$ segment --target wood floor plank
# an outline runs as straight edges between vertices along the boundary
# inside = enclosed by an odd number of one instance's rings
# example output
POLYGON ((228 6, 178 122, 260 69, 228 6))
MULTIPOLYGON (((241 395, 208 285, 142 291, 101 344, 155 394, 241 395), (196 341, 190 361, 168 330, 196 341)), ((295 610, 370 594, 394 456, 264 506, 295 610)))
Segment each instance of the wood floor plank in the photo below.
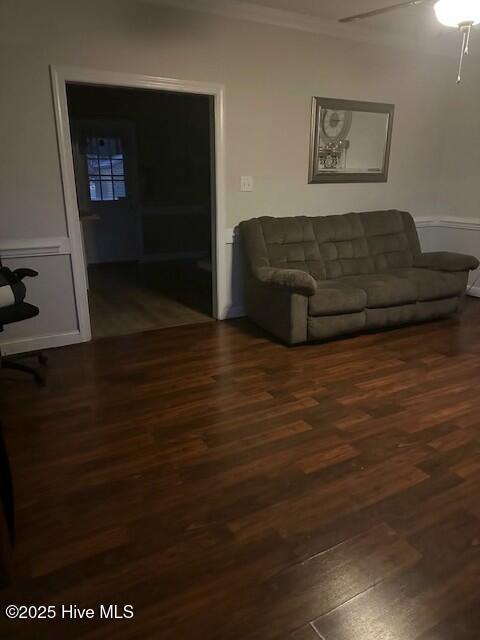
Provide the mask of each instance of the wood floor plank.
MULTIPOLYGON (((459 568, 455 573, 445 576, 438 582, 431 580, 424 590, 410 595, 408 591, 408 584, 414 577, 416 573, 406 573, 398 579, 382 582, 313 622, 314 627, 325 640, 349 640, 353 637, 357 640, 416 640, 429 634, 434 628, 446 624, 450 617, 457 614, 478 600, 480 584, 480 564, 478 560, 474 563, 459 568)), ((470 640, 478 639, 478 628, 469 628, 466 637, 470 640)))
POLYGON ((471 300, 463 315, 434 323, 290 349, 276 343, 246 320, 192 325, 105 339, 50 351, 49 384, 41 390, 17 373, 2 371, 0 407, 15 480, 17 527, 13 585, 0 593, 0 605, 73 603, 84 607, 105 603, 134 605, 134 620, 9 621, 0 613, 0 637, 22 639, 141 640, 319 640, 478 640, 480 581, 480 301, 471 300))
POLYGON ((319 640, 320 636, 318 634, 311 625, 307 625, 298 630, 289 636, 287 640, 319 640))

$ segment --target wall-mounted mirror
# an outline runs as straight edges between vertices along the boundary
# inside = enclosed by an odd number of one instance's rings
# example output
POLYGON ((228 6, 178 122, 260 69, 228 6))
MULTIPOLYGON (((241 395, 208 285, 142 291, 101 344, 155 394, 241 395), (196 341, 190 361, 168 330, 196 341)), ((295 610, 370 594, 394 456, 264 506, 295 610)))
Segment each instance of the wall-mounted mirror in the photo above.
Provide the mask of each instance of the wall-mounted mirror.
POLYGON ((394 111, 394 105, 315 97, 312 108, 311 141, 309 179, 309 183, 364 182, 387 182, 388 170, 394 111))

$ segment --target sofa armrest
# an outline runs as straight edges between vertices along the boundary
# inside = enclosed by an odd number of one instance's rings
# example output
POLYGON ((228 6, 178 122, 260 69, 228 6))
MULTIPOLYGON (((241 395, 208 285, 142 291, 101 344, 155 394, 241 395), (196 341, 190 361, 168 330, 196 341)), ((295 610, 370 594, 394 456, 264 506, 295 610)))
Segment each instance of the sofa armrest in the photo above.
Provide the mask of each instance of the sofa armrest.
POLYGON ((480 263, 478 259, 470 255, 461 254, 450 252, 433 252, 416 255, 414 259, 414 267, 430 269, 451 272, 462 272, 477 269, 480 263))
POLYGON ((275 336, 288 345, 300 344, 306 342, 308 337, 308 297, 283 286, 265 285, 252 272, 248 272, 245 281, 245 303, 247 314, 255 323, 275 336))
POLYGON ((317 284, 314 278, 306 272, 295 269, 285 269, 269 267, 260 267, 255 270, 254 274, 256 278, 261 284, 281 288, 288 291, 306 296, 310 296, 314 295, 317 289, 317 284))

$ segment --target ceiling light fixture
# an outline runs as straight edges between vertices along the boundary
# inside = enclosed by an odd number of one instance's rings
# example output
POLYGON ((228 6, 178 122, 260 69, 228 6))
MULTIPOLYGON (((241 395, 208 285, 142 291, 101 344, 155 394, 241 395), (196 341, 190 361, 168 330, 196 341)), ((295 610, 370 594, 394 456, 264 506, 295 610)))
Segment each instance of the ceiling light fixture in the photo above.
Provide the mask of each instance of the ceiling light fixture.
POLYGON ((434 6, 436 16, 439 22, 445 26, 458 28, 462 35, 462 44, 458 74, 457 79, 457 83, 461 83, 464 58, 469 55, 469 46, 472 27, 480 22, 480 0, 437 0, 434 6))
POLYGON ((469 53, 469 46, 472 27, 480 23, 480 0, 435 0, 409 0, 388 5, 384 7, 354 15, 338 20, 342 23, 350 23, 374 17, 417 5, 426 5, 434 2, 434 8, 437 19, 443 25, 459 29, 462 36, 462 45, 459 68, 457 79, 457 83, 461 83, 464 59, 469 53))

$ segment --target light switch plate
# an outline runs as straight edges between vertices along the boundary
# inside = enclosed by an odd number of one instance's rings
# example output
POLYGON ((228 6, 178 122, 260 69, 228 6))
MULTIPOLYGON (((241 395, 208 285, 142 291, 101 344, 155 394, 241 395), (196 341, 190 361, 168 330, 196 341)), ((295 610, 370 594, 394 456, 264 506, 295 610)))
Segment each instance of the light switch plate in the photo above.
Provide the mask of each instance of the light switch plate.
POLYGON ((251 176, 241 176, 241 180, 240 189, 243 192, 252 192, 253 190, 253 177, 251 176))

